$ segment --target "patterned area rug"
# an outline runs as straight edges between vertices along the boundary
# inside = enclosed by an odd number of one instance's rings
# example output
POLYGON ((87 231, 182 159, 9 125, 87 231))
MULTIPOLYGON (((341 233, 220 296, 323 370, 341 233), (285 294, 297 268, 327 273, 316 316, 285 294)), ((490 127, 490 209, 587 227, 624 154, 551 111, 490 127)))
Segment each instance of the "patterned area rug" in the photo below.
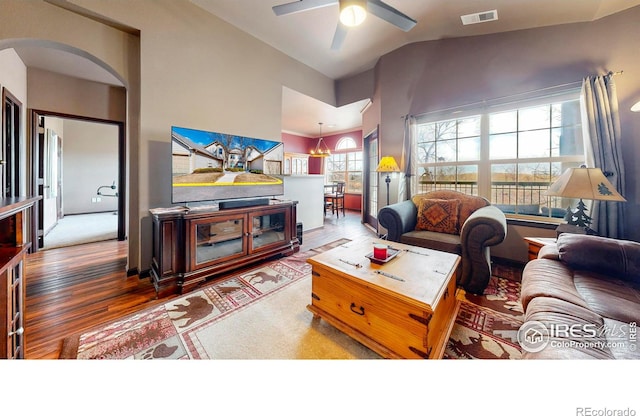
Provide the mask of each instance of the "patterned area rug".
POLYGON ((60 359, 67 359, 155 359, 164 358, 171 359, 208 358, 199 354, 191 336, 195 331, 205 325, 210 326, 230 315, 243 309, 257 301, 276 293, 298 280, 310 275, 311 267, 305 260, 310 257, 351 241, 350 239, 340 239, 319 247, 271 262, 242 274, 224 279, 158 306, 137 313, 112 323, 104 325, 80 335, 75 335, 64 339, 60 359))
POLYGON ((523 312, 520 300, 520 288, 521 270, 501 265, 493 266, 493 274, 487 287, 482 295, 465 294, 465 298, 461 303, 460 309, 443 358, 454 359, 521 359, 521 349, 517 341, 517 332, 523 322, 523 312))
MULTIPOLYGON (((199 359, 248 357, 255 358, 315 358, 320 357, 373 359, 379 356, 322 321, 312 320, 311 315, 305 308, 310 290, 310 266, 306 261, 309 257, 350 241, 341 239, 321 247, 270 262, 250 271, 216 281, 200 289, 167 302, 64 340, 60 358, 95 359, 199 359), (270 337, 270 352, 260 345, 261 335, 270 337), (283 306, 280 297, 298 302, 283 306), (227 341, 231 332, 233 341, 227 341), (258 303, 261 307, 249 307, 258 303)), ((515 336, 522 321, 519 303, 519 284, 517 280, 494 276, 483 296, 465 295, 445 353, 445 358, 520 358, 520 352, 515 336)), ((503 276, 511 271, 505 270, 503 276)))

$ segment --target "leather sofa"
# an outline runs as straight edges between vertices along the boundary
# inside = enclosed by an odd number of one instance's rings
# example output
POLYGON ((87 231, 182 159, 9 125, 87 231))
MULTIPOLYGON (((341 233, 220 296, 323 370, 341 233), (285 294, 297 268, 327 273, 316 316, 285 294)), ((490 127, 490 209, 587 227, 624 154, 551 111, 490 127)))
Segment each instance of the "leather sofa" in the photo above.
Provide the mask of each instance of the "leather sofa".
POLYGON ((640 317, 640 243, 588 235, 563 233, 559 236, 556 243, 542 247, 536 259, 528 262, 523 271, 521 294, 521 301, 525 312, 523 325, 518 335, 524 358, 553 359, 640 359, 639 342, 635 336, 636 324, 640 317), (526 338, 539 333, 545 338, 526 338))
POLYGON ((505 214, 484 198, 449 190, 441 190, 416 195, 409 200, 383 207, 378 214, 378 221, 387 231, 387 240, 461 255, 462 266, 457 283, 468 292, 481 294, 488 284, 491 274, 490 247, 499 244, 505 239, 507 227, 505 214), (440 201, 458 200, 457 215, 454 222, 458 225, 448 232, 418 229, 419 209, 423 200, 440 201))

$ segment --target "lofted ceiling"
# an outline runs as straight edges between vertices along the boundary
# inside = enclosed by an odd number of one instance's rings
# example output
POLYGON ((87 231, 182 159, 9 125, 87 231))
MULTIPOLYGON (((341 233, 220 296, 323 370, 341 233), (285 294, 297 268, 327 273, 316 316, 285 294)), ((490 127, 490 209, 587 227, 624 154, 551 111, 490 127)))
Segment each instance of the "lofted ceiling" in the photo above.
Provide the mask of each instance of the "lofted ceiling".
POLYGON ((592 21, 640 4, 640 0, 411 0, 382 0, 387 4, 417 21, 414 28, 406 32, 374 16, 368 16, 360 26, 350 29, 341 48, 337 51, 330 49, 338 20, 339 12, 338 4, 281 16, 276 16, 271 7, 288 3, 294 0, 189 0, 193 3, 299 61, 335 80, 357 74, 374 66, 379 57, 404 45, 415 42, 448 38, 472 36, 568 23, 592 21), (463 25, 460 16, 497 9, 498 20, 477 24, 463 25))
MULTIPOLYGON (((416 26, 406 33, 376 16, 369 16, 361 26, 349 29, 340 50, 332 50, 331 45, 338 19, 339 8, 336 4, 292 14, 276 16, 271 7, 291 2, 293 0, 189 0, 195 5, 246 32, 297 60, 336 80, 354 75, 374 67, 379 57, 409 43, 447 38, 471 36, 569 23, 592 21, 640 4, 640 0, 477 0, 382 0, 387 4, 417 21, 416 26), (497 10, 498 20, 468 25, 462 25, 461 15, 497 10)), ((359 128, 362 123, 362 111, 368 101, 363 101, 337 108, 283 87, 283 108, 282 131, 312 137, 319 136, 319 122, 323 123, 322 130, 323 134, 359 128)), ((114 85, 123 85, 115 77, 87 59, 68 52, 36 47, 19 47, 15 50, 27 66, 114 85)))

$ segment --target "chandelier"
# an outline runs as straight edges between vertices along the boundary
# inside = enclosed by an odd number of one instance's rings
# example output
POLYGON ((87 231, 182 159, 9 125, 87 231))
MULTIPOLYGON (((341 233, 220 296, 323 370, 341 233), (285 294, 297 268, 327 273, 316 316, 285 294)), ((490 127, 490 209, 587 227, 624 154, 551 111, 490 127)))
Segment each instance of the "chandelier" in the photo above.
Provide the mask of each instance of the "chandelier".
POLYGON ((316 149, 311 150, 310 152, 310 156, 313 157, 327 157, 331 155, 330 150, 326 144, 323 140, 322 135, 322 122, 319 122, 320 132, 320 136, 318 140, 318 142, 315 148, 316 149), (323 149, 321 146, 322 144, 324 147, 323 149))

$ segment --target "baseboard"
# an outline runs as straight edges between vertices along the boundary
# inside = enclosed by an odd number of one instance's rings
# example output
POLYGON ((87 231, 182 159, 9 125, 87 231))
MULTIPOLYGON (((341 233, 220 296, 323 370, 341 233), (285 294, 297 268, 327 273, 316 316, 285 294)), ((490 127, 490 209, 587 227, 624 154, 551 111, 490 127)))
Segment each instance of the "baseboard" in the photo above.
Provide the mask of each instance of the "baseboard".
POLYGON ((503 265, 522 269, 526 266, 526 262, 523 263, 523 262, 507 258, 492 256, 491 257, 491 262, 494 263, 498 263, 503 265))
POLYGON ((142 270, 139 274, 139 277, 140 279, 149 278, 151 277, 151 273, 150 269, 144 269, 146 270, 142 270))

